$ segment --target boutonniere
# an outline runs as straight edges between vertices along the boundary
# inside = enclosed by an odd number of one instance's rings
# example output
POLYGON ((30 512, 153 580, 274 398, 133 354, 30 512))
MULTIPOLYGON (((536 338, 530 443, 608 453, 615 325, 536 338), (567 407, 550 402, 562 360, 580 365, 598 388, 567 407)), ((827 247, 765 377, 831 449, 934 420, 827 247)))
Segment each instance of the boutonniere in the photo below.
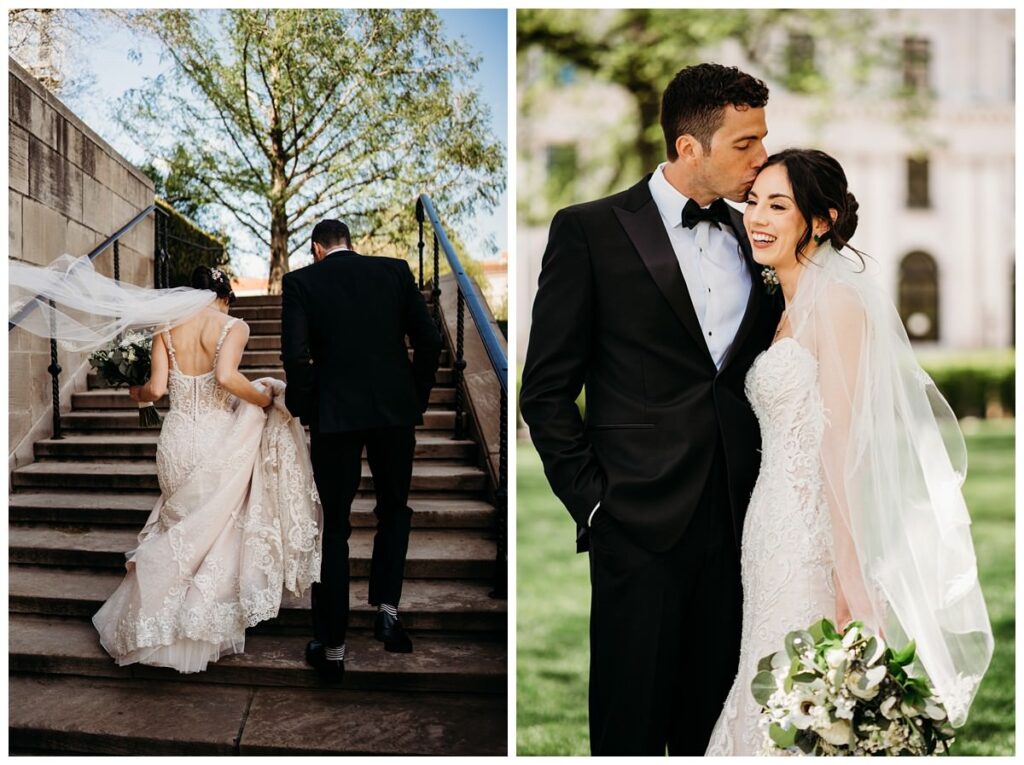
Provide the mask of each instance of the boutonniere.
POLYGON ((776 272, 774 268, 770 266, 765 266, 762 270, 762 277, 764 284, 764 288, 767 294, 772 295, 778 290, 780 283, 776 272))

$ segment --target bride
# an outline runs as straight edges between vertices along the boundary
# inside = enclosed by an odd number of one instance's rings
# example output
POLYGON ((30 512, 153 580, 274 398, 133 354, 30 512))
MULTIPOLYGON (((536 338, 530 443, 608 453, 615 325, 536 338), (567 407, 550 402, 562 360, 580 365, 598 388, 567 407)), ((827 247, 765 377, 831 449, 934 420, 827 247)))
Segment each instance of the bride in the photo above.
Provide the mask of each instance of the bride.
POLYGON ((250 332, 245 323, 226 314, 234 297, 227 276, 219 270, 199 266, 192 275, 193 289, 148 290, 98 275, 87 258, 61 257, 46 269, 10 263, 12 321, 33 333, 52 336, 72 350, 93 350, 128 329, 154 330, 150 380, 129 390, 136 402, 155 402, 168 392, 171 404, 158 440, 156 463, 161 495, 127 560, 125 578, 93 618, 102 645, 120 666, 136 663, 170 667, 184 673, 201 671, 223 655, 244 651, 245 629, 278 614, 283 587, 300 596, 320 575, 319 501, 313 483, 303 428, 284 408, 284 383, 267 377, 251 384, 237 369, 250 332))
POLYGON ((742 539, 743 621, 739 670, 707 749, 707 755, 750 755, 764 752, 765 734, 750 687, 759 659, 780 649, 786 634, 828 616, 842 627, 854 618, 882 634, 895 647, 916 640, 918 671, 927 675, 955 725, 962 725, 992 653, 992 633, 978 581, 968 513, 960 489, 967 465, 964 443, 952 411, 915 360, 897 311, 869 277, 859 253, 856 261, 842 253, 857 226, 857 205, 839 163, 823 152, 790 149, 768 158, 749 194, 743 221, 757 262, 773 269, 786 304, 772 345, 754 361, 746 380, 746 392, 762 428, 762 463, 745 520, 742 539))

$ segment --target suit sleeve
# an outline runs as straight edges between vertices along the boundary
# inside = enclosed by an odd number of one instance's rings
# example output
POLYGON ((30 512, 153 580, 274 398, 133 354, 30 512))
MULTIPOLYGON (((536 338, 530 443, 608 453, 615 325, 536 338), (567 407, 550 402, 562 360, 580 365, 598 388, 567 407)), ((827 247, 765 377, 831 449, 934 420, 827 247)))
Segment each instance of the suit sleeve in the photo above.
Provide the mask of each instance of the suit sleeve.
POLYGON ((309 323, 307 310, 300 284, 291 274, 285 274, 282 283, 282 349, 281 358, 286 373, 287 385, 285 393, 285 404, 291 414, 307 422, 312 410, 314 378, 310 348, 309 323))
POLYGON ((586 527, 589 516, 604 494, 605 477, 585 433, 582 418, 575 402, 583 388, 590 360, 593 302, 589 252, 579 219, 563 209, 553 219, 539 279, 538 291, 534 301, 529 344, 523 372, 520 407, 552 488, 580 527, 586 527))
POLYGON ((421 412, 425 412, 429 403, 430 392, 434 384, 442 346, 442 338, 428 310, 422 294, 416 284, 408 264, 400 260, 405 293, 406 315, 406 332, 413 350, 412 365, 413 376, 421 412))

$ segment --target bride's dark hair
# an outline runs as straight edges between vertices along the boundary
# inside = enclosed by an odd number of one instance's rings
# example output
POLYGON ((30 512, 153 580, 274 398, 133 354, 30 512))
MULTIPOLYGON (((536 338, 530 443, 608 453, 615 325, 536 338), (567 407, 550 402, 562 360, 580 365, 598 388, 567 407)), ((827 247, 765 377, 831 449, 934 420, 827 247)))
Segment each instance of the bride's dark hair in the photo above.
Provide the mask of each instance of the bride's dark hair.
POLYGON ((191 287, 198 289, 204 289, 214 291, 218 298, 227 300, 229 305, 235 302, 236 297, 231 287, 230 280, 224 272, 218 269, 212 269, 206 266, 199 266, 194 269, 191 278, 191 287))
POLYGON ((850 246, 849 241, 857 229, 859 204, 853 194, 849 192, 847 178, 840 164, 831 156, 820 150, 791 148, 769 156, 761 169, 777 164, 783 165, 786 169, 793 192, 795 204, 804 217, 807 227, 796 248, 798 260, 812 238, 813 219, 818 218, 831 223, 829 230, 822 236, 821 243, 829 242, 837 252, 845 247, 858 255, 864 267, 864 253, 850 246), (834 222, 831 218, 832 209, 837 215, 834 222))

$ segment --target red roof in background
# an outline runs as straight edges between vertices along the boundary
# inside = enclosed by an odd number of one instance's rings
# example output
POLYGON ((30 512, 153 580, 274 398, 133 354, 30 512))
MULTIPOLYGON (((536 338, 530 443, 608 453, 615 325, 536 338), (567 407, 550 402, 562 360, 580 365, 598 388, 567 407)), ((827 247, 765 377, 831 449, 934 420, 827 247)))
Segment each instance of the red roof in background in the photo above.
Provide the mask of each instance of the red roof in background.
POLYGON ((244 277, 236 277, 231 280, 232 288, 236 294, 266 294, 268 286, 268 277, 262 277, 242 276, 244 277))

